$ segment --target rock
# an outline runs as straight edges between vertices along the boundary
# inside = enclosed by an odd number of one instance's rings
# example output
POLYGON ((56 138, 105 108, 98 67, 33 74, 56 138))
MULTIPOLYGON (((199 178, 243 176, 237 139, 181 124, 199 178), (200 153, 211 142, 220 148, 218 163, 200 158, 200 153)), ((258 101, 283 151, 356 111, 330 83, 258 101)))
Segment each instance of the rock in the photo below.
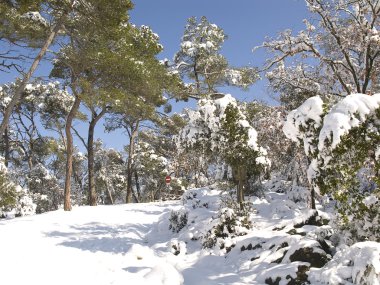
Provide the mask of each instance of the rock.
POLYGON ((265 284, 272 285, 279 285, 281 280, 281 279, 282 278, 278 277, 273 281, 271 277, 269 279, 268 277, 265 281, 265 284))
POLYGON ((289 285, 301 285, 310 284, 309 280, 308 282, 308 277, 307 273, 310 269, 311 268, 305 265, 301 265, 299 266, 298 267, 297 276, 295 279, 293 278, 289 275, 285 278, 290 281, 286 284, 289 285))
POLYGON ((297 261, 306 262, 310 263, 310 266, 313 267, 321 268, 322 267, 330 260, 326 253, 317 252, 313 251, 313 248, 307 247, 303 248, 301 248, 295 251, 288 259, 292 262, 297 261))
POLYGON ((320 216, 319 215, 318 211, 314 211, 312 215, 307 219, 304 222, 300 223, 294 225, 294 228, 300 228, 304 226, 305 225, 321 226, 326 225, 330 222, 328 221, 330 220, 324 219, 320 216))

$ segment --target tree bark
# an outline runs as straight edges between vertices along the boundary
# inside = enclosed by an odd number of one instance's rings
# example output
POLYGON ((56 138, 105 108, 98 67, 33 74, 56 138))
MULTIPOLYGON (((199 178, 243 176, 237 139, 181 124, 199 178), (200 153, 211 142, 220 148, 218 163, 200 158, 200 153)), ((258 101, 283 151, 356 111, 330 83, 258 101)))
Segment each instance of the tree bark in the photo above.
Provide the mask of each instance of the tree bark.
POLYGON ((63 25, 62 18, 54 27, 45 42, 40 51, 34 60, 28 72, 24 75, 23 79, 20 84, 15 91, 15 93, 7 107, 5 109, 2 122, 0 126, 0 134, 3 134, 8 125, 9 119, 13 110, 15 106, 20 100, 25 88, 31 77, 35 71, 40 62, 46 53, 49 47, 52 43, 58 32, 63 25))
POLYGON ((313 186, 311 188, 311 207, 312 209, 316 209, 315 198, 315 190, 313 186))
POLYGON ((136 187, 137 197, 137 202, 139 203, 141 200, 141 191, 139 182, 138 178, 138 174, 136 170, 135 169, 134 174, 136 187))
POLYGON ((243 209, 244 195, 244 189, 246 181, 246 170, 245 166, 240 165, 239 167, 238 165, 238 189, 237 194, 238 202, 240 206, 241 209, 243 209))
POLYGON ((4 147, 4 162, 6 167, 8 167, 10 159, 10 143, 9 134, 8 125, 5 129, 3 137, 4 147))
POLYGON ((131 128, 131 133, 129 145, 128 150, 127 174, 127 190, 126 203, 131 203, 132 195, 132 177, 133 173, 132 168, 133 158, 135 146, 135 139, 138 133, 139 125, 139 121, 137 121, 135 126, 131 128))
POLYGON ((73 156, 73 139, 71 131, 72 122, 79 108, 81 101, 80 97, 75 95, 75 100, 73 105, 67 117, 65 129, 67 146, 66 150, 67 152, 66 167, 65 185, 64 190, 64 211, 71 211, 71 201, 70 197, 71 193, 71 179, 73 168, 72 170, 73 156))
POLYGON ((105 114, 107 109, 105 108, 98 114, 94 111, 92 111, 92 118, 89 125, 88 134, 87 150, 88 154, 88 204, 91 206, 96 206, 97 204, 97 195, 95 186, 95 182, 94 157, 94 133, 95 127, 97 123, 105 114))
POLYGON ((111 192, 108 186, 108 183, 107 180, 105 184, 107 192, 111 205, 115 204, 114 203, 113 197, 111 192))

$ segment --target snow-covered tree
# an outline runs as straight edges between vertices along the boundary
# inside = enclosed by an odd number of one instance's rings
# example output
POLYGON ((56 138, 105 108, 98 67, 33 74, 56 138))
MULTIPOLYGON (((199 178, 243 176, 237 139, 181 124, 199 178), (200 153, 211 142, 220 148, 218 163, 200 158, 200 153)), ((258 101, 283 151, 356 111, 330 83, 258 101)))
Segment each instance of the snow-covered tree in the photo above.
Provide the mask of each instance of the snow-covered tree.
POLYGON ((280 94, 280 98, 284 104, 289 105, 289 109, 293 109, 299 106, 307 98, 317 95, 324 97, 329 96, 340 97, 355 93, 373 94, 379 91, 380 37, 379 33, 380 23, 380 1, 366 0, 351 1, 347 0, 305 0, 313 21, 304 20, 306 28, 295 34, 289 29, 281 33, 278 38, 269 40, 263 43, 262 47, 273 53, 264 70, 269 70, 266 75, 274 91, 280 94))
POLYGON ((278 190, 287 194, 289 198, 296 202, 302 201, 307 202, 311 201, 307 191, 308 182, 306 172, 308 165, 307 159, 302 148, 292 141, 287 138, 282 130, 287 113, 285 106, 271 106, 255 101, 246 104, 246 111, 247 119, 250 123, 258 132, 258 144, 268 150, 267 156, 271 163, 270 167, 267 167, 264 177, 252 177, 249 181, 251 190, 257 195, 262 195, 264 189, 262 182, 268 179, 281 186, 278 190), (301 190, 305 194, 302 198, 299 194, 301 190))
POLYGON ((125 202, 126 190, 127 183, 126 168, 125 158, 123 154, 117 150, 104 148, 101 142, 98 140, 95 144, 95 168, 94 166, 96 181, 96 189, 99 202, 103 204, 116 204, 125 202))
POLYGON ((10 180, 8 176, 7 169, 4 163, 4 158, 0 156, 0 219, 3 215, 3 211, 4 212, 11 209, 15 206, 17 201, 17 197, 16 186, 10 180))
POLYGON ((29 192, 34 194, 34 199, 35 197, 37 207, 36 209, 36 213, 41 213, 53 210, 57 210, 61 204, 63 199, 63 190, 58 180, 55 176, 51 175, 50 171, 43 165, 40 163, 33 166, 28 178, 28 188, 29 192))
POLYGON ((197 110, 188 110, 187 114, 189 122, 180 133, 178 137, 178 147, 186 148, 190 149, 195 148, 198 152, 198 156, 202 156, 212 161, 216 161, 220 159, 232 167, 238 186, 238 200, 241 204, 244 198, 243 193, 248 173, 262 170, 271 162, 266 158, 267 150, 257 145, 257 132, 249 123, 246 119, 243 106, 239 106, 237 100, 228 94, 223 97, 215 100, 211 99, 203 99, 199 100, 197 110))
POLYGON ((139 141, 136 149, 135 166, 135 182, 136 190, 139 201, 152 201, 163 198, 164 194, 166 191, 165 177, 169 174, 168 164, 168 160, 163 156, 157 153, 153 147, 149 144, 143 141, 139 141))
MULTIPOLYGON (((3 118, 0 127, 0 133, 3 134, 8 124, 9 119, 13 110, 16 105, 20 101, 25 88, 41 61, 45 56, 49 48, 54 42, 57 36, 64 26, 71 22, 70 15, 74 7, 79 8, 83 5, 78 5, 78 2, 73 0, 61 1, 52 0, 40 1, 32 1, 28 0, 24 1, 2 1, 0 4, 0 41, 10 47, 2 55, 6 67, 10 65, 5 61, 12 61, 11 66, 15 67, 22 74, 22 78, 3 114, 3 118), (32 63, 26 72, 21 69, 18 62, 13 62, 14 59, 18 57, 18 52, 14 53, 18 46, 28 47, 35 51, 34 58, 32 63)), ((19 61, 24 62, 28 57, 20 57, 19 61)), ((86 14, 82 6, 81 15, 86 14)), ((66 33, 69 30, 65 29, 66 33)))
MULTIPOLYGON (((61 202, 58 190, 61 186, 54 172, 50 172, 55 168, 48 169, 53 165, 56 158, 56 153, 53 146, 55 141, 54 138, 47 136, 41 125, 47 129, 52 130, 60 134, 62 130, 62 121, 67 113, 72 103, 72 98, 67 91, 61 89, 59 82, 51 82, 47 83, 40 81, 36 81, 27 84, 22 95, 22 101, 17 104, 17 108, 11 115, 11 120, 8 127, 4 133, 3 139, 2 150, 5 158, 5 162, 11 169, 10 174, 14 183, 22 185, 28 193, 32 195, 37 204, 37 212, 41 212, 58 208, 61 202), (43 199, 40 197, 46 197, 50 199, 43 199), (48 173, 49 179, 46 178, 48 173)), ((2 85, 0 93, 1 110, 4 110, 11 98, 17 90, 19 82, 2 85)))
POLYGON ((244 88, 248 87, 258 79, 256 69, 248 67, 238 68, 230 67, 225 57, 220 53, 223 43, 227 37, 222 29, 216 25, 208 22, 207 18, 202 16, 199 23, 195 17, 189 17, 181 43, 180 49, 175 56, 174 61, 175 65, 174 69, 178 71, 183 78, 191 80, 188 86, 190 90, 190 96, 198 99, 212 95, 217 92, 217 87, 228 85, 244 88))
POLYGON ((319 191, 323 194, 330 194, 336 200, 342 224, 350 229, 352 234, 351 238, 362 240, 368 238, 379 241, 380 233, 378 203, 380 196, 379 187, 380 183, 379 176, 380 165, 379 160, 380 126, 379 122, 380 116, 380 93, 372 96, 361 94, 353 94, 347 96, 341 101, 330 107, 324 104, 319 96, 307 99, 304 104, 289 114, 284 129, 285 134, 291 139, 301 141, 304 145, 305 152, 309 159, 308 177, 312 187, 315 191, 319 191))

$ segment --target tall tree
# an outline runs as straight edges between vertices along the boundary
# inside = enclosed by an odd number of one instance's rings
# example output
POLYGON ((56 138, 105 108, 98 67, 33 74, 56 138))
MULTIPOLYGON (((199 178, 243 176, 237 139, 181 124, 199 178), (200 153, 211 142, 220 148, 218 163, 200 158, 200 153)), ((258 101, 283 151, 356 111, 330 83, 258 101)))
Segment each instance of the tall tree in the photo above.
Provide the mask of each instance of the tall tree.
POLYGON ((216 95, 218 86, 230 85, 247 88, 258 79, 256 69, 248 67, 238 68, 230 67, 225 57, 220 53, 223 43, 227 37, 222 29, 216 25, 208 22, 207 18, 202 16, 199 23, 195 17, 189 18, 182 39, 180 50, 176 53, 174 61, 175 64, 174 69, 178 71, 185 80, 190 80, 189 87, 189 92, 191 96, 197 99, 209 96, 216 95))
MULTIPOLYGON (((120 48, 120 41, 122 41, 122 35, 129 28, 124 26, 128 20, 128 10, 132 8, 132 4, 129 0, 112 2, 97 0, 78 2, 76 8, 77 13, 70 23, 65 26, 69 38, 68 43, 60 52, 58 60, 52 73, 52 76, 65 78, 70 87, 75 100, 67 117, 65 129, 66 137, 67 158, 66 165, 65 192, 64 210, 71 210, 70 192, 72 169, 73 140, 71 132, 72 122, 79 108, 81 101, 87 96, 92 96, 92 94, 99 91, 102 87, 94 76, 96 72, 95 63, 104 64, 104 60, 115 54, 115 49, 120 48)), ((118 60, 121 61, 118 65, 127 62, 119 57, 118 60)))

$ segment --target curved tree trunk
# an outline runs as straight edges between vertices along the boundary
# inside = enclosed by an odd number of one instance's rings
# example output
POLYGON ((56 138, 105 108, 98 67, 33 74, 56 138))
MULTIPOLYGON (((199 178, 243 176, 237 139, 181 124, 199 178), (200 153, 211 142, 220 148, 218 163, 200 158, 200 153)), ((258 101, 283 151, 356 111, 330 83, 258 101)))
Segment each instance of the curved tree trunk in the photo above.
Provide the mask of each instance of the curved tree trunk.
POLYGON ((81 101, 79 97, 75 95, 75 100, 73 105, 67 117, 65 129, 67 146, 66 150, 67 152, 66 167, 65 185, 64 190, 64 211, 71 211, 71 201, 70 197, 71 193, 71 179, 72 173, 73 151, 73 139, 71 131, 72 122, 79 108, 81 101))
POLYGON ((107 109, 105 108, 98 114, 94 111, 92 111, 92 118, 89 125, 88 134, 87 150, 88 154, 88 204, 91 206, 96 206, 97 204, 97 195, 95 186, 94 165, 94 133, 95 127, 97 123, 105 114, 107 109))

